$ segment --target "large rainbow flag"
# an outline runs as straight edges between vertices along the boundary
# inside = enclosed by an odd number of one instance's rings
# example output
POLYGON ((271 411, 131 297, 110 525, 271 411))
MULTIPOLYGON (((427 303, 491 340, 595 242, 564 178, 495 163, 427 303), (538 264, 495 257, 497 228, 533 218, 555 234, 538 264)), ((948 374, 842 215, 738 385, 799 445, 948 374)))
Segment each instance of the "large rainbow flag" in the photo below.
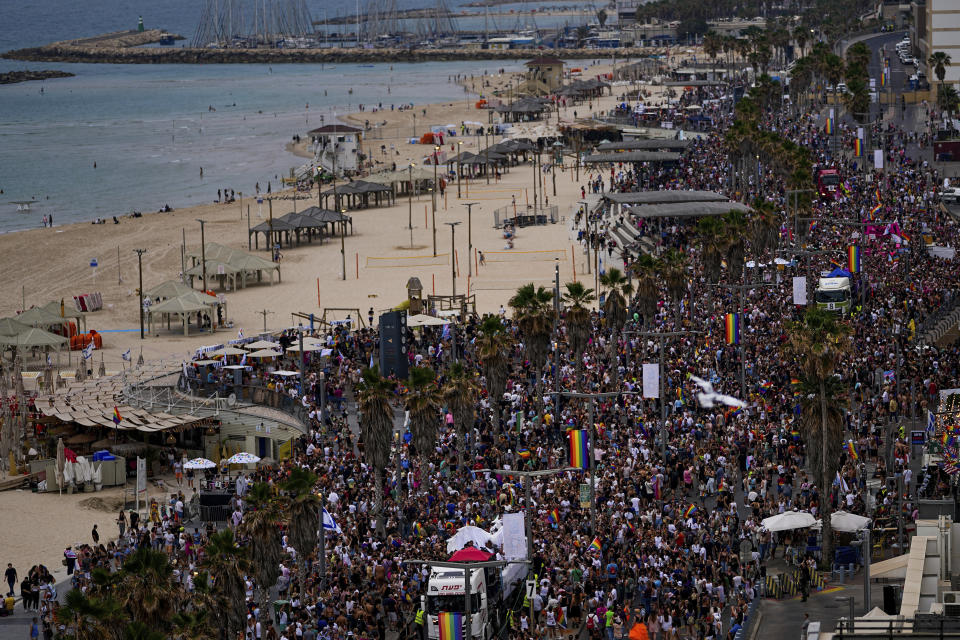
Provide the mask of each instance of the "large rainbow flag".
POLYGON ((848 264, 848 270, 852 273, 860 273, 861 269, 861 255, 859 246, 855 245, 850 245, 847 250, 848 264))
POLYGON ((457 612, 439 612, 439 636, 440 640, 464 640, 464 614, 457 612))
POLYGON ((589 469, 588 450, 588 433, 584 430, 570 430, 568 433, 570 452, 570 466, 576 468, 585 469, 589 469))
POLYGON ((740 313, 728 313, 725 317, 725 336, 727 344, 739 344, 740 340, 740 313))

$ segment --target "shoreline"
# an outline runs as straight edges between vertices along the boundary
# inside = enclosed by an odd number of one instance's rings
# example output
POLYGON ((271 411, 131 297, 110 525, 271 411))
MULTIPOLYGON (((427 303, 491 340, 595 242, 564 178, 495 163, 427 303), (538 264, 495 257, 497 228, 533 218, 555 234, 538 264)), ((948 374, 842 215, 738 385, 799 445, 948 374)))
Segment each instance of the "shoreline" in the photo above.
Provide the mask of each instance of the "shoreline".
POLYGON ((640 58, 664 52, 664 47, 623 47, 612 49, 517 49, 501 50, 479 49, 364 49, 360 48, 292 49, 238 49, 166 48, 92 47, 53 43, 48 45, 5 51, 0 58, 41 62, 89 63, 110 64, 256 64, 403 63, 465 61, 527 60, 547 55, 570 59, 603 59, 613 56, 620 58, 640 58))

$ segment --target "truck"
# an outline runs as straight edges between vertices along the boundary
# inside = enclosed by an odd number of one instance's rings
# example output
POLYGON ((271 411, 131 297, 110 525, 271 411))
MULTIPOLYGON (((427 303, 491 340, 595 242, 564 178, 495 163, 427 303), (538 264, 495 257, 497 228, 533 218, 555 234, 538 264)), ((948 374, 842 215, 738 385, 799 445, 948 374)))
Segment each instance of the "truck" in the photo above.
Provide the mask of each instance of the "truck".
MULTIPOLYGON (((510 563, 501 569, 494 567, 470 569, 471 629, 468 635, 464 627, 464 638, 486 640, 494 637, 507 621, 507 613, 511 606, 511 597, 522 598, 522 586, 527 574, 527 565, 523 563, 510 563)), ((440 639, 439 618, 441 613, 465 613, 465 578, 463 569, 444 567, 431 567, 426 596, 422 598, 421 605, 425 612, 425 623, 428 639, 440 639)), ((464 616, 463 627, 467 623, 464 616)))
POLYGON ((824 200, 832 200, 836 198, 840 183, 840 177, 838 171, 833 168, 823 168, 818 171, 816 176, 818 195, 824 200))
POLYGON ((818 308, 844 316, 848 315, 851 307, 852 291, 849 277, 827 277, 819 279, 818 286, 815 293, 815 300, 818 308))

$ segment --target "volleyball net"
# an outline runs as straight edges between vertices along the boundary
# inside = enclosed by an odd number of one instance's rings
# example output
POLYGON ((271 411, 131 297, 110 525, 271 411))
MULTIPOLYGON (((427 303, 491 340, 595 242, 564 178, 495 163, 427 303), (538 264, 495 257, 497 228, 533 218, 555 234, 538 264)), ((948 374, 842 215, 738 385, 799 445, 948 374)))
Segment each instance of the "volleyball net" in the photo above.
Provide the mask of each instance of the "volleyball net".
POLYGON ((389 256, 385 257, 377 256, 366 256, 365 268, 395 268, 449 265, 450 257, 450 253, 442 253, 435 256, 431 255, 399 256, 389 256))
POLYGON ((493 263, 500 262, 524 262, 553 261, 558 259, 561 261, 566 261, 568 257, 568 252, 563 249, 558 249, 554 250, 536 250, 520 251, 516 250, 498 251, 484 251, 483 254, 485 262, 493 263))

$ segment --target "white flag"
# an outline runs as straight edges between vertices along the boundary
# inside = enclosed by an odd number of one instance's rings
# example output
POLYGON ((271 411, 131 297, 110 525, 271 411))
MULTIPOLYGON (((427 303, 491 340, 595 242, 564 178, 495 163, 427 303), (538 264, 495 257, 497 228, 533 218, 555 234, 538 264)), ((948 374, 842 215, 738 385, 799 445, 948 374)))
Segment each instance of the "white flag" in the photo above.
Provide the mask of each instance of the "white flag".
POLYGON ((796 305, 807 305, 807 295, 806 276, 795 276, 793 279, 793 303, 796 305))
POLYGON ((643 375, 643 398, 659 398, 659 365, 655 363, 643 363, 642 373, 643 375))

